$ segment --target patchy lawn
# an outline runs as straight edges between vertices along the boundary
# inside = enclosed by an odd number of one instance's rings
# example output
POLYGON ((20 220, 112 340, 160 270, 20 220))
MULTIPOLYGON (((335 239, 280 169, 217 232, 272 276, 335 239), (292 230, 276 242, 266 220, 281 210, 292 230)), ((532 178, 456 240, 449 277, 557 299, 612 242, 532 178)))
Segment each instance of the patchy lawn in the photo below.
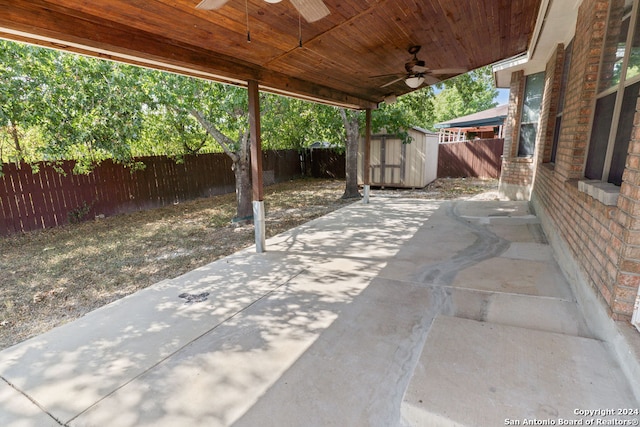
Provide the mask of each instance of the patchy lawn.
MULTIPOLYGON (((231 194, 187 202, 153 210, 122 215, 47 230, 0 238, 0 350, 81 316, 92 310, 164 279, 175 277, 253 244, 254 232, 251 226, 237 227, 229 223, 235 212, 235 194, 231 194)), ((266 233, 270 237, 353 202, 340 199, 344 189, 344 181, 302 179, 265 187, 266 233)), ((374 194, 437 199, 448 199, 466 197, 495 190, 498 184, 496 180, 452 179, 440 179, 421 190, 376 190, 374 194)))

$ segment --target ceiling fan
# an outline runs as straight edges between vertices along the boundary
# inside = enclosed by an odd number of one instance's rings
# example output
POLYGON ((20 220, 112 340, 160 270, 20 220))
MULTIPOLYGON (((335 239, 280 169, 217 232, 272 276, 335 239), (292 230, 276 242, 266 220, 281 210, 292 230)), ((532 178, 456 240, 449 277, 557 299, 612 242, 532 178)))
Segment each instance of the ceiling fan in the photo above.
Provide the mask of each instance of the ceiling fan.
MULTIPOLYGON (((329 10, 322 0, 290 0, 293 5, 307 22, 314 22, 330 14, 329 10)), ((209 10, 218 9, 225 5, 229 0, 203 0, 195 7, 198 9, 209 10)), ((264 0, 268 3, 278 3, 282 0, 264 0)))
POLYGON ((393 80, 381 86, 383 88, 391 85, 399 81, 404 80, 406 85, 414 89, 419 87, 425 82, 430 85, 438 83, 441 81, 436 75, 443 75, 460 74, 468 71, 462 68, 436 69, 432 70, 426 67, 425 61, 417 58, 417 54, 422 47, 418 45, 409 47, 408 52, 414 57, 405 64, 405 72, 373 76, 369 78, 394 77, 398 77, 393 80))

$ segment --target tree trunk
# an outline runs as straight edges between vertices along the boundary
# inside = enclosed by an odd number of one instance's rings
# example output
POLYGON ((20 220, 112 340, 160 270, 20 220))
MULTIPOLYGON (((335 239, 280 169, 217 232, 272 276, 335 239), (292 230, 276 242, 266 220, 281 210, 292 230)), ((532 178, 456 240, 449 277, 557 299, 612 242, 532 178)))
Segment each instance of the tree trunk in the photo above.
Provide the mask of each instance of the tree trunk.
POLYGON ((235 176, 236 186, 237 211, 233 222, 247 222, 253 220, 252 193, 252 186, 250 162, 248 156, 237 156, 238 160, 233 162, 233 168, 235 176))
POLYGON ((213 125, 207 121, 203 114, 196 110, 191 110, 190 114, 195 117, 198 121, 222 148, 225 153, 230 157, 233 163, 232 168, 234 172, 236 190, 237 210, 232 222, 248 222, 253 220, 252 188, 251 171, 249 150, 250 148, 250 140, 248 132, 240 132, 240 139, 237 145, 239 148, 236 152, 230 147, 236 144, 213 125))
POLYGON ((346 184, 345 191, 342 197, 344 199, 355 198, 359 198, 362 196, 359 192, 357 178, 357 159, 359 132, 358 117, 357 113, 353 113, 349 114, 345 109, 341 109, 340 111, 345 128, 346 136, 346 163, 345 167, 346 175, 346 184))
POLYGON ((13 136, 14 147, 17 154, 16 158, 18 159, 18 163, 23 157, 22 148, 20 143, 19 134, 18 130, 17 125, 10 121, 11 132, 12 138, 13 136))

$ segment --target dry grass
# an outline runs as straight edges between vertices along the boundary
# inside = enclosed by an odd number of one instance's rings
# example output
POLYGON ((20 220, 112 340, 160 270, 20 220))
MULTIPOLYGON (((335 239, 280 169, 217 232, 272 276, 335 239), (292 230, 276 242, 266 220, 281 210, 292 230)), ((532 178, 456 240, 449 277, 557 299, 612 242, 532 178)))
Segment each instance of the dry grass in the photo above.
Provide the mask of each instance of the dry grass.
MULTIPOLYGON (((229 223, 235 212, 235 198, 232 194, 193 201, 153 210, 123 215, 0 239, 0 348, 4 348, 78 317, 96 308, 167 278, 172 278, 253 244, 253 227, 236 227, 229 223)), ((344 189, 343 181, 304 179, 265 187, 265 206, 267 213, 267 238, 332 211, 352 202, 339 199, 344 189)), ((451 198, 481 193, 495 187, 495 181, 439 180, 424 189, 398 193, 410 197, 451 198)))

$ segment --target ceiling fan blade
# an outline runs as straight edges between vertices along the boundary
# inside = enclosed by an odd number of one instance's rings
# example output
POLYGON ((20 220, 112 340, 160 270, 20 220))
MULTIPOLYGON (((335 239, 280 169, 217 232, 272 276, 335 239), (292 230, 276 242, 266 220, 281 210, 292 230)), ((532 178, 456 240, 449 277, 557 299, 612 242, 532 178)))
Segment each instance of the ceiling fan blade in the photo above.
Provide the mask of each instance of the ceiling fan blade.
POLYGON ((383 88, 391 85, 404 79, 405 78, 404 74, 403 76, 387 83, 379 87, 382 88, 383 88))
POLYGON ((370 76, 367 78, 380 78, 391 77, 404 76, 408 73, 390 73, 392 74, 387 74, 370 76))
POLYGON ((291 2, 301 15, 308 22, 314 22, 321 19, 330 14, 329 10, 322 0, 291 0, 291 2))
POLYGON ((226 4, 228 0, 202 0, 196 7, 196 9, 208 10, 212 10, 221 8, 224 4, 226 4))
POLYGON ((441 69, 427 70, 425 71, 431 74, 462 74, 467 72, 468 70, 464 68, 444 68, 446 69, 441 69))
POLYGON ((425 82, 427 85, 431 85, 436 84, 441 82, 441 80, 431 75, 425 74, 427 75, 424 75, 425 82))

